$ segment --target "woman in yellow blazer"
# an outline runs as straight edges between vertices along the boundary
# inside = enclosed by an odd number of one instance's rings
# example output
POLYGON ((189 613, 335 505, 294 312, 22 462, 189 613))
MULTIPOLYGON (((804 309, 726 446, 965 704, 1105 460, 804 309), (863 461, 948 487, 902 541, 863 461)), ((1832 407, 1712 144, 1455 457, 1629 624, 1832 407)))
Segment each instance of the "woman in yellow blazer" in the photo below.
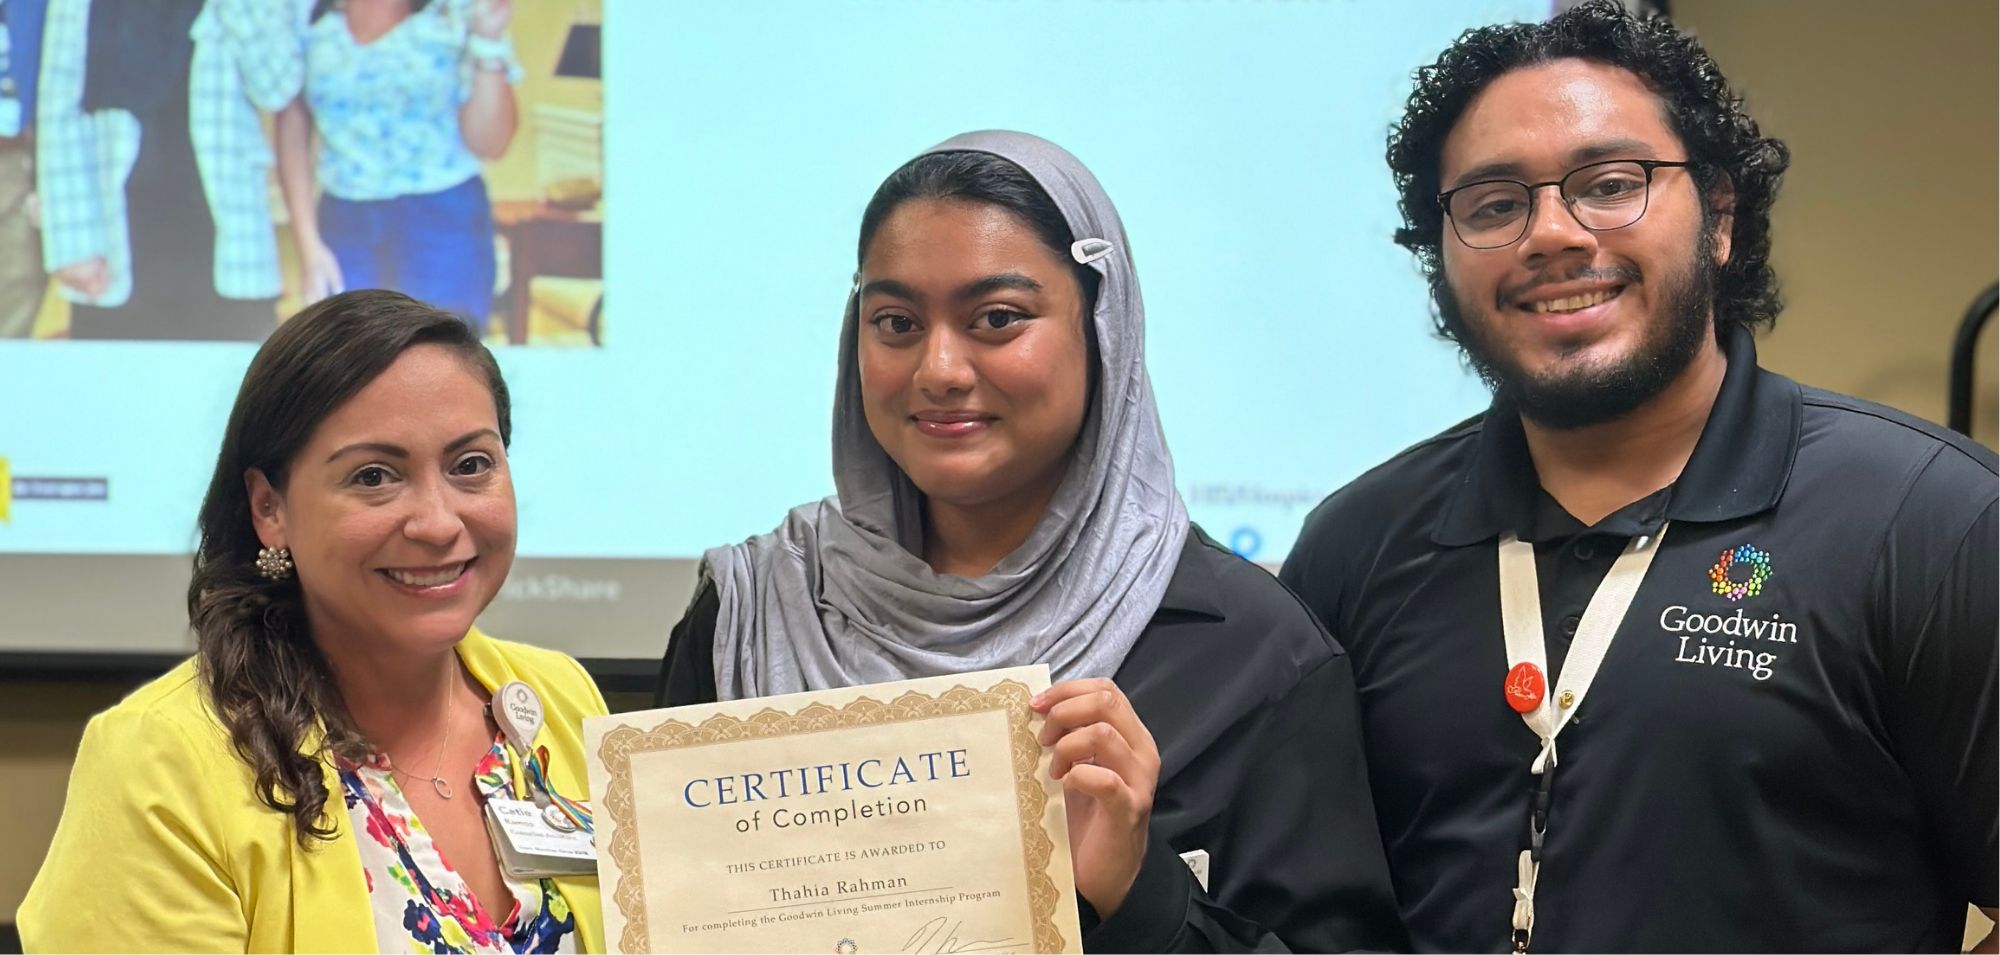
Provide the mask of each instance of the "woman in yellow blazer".
POLYGON ((505 449, 511 432, 508 395, 496 363, 460 319, 394 293, 362 290, 324 300, 283 325, 258 352, 245 376, 199 519, 201 537, 188 599, 198 654, 91 721, 78 756, 58 834, 16 918, 27 951, 484 952, 603 951, 596 877, 506 872, 487 833, 487 814, 511 798, 536 809, 534 826, 588 840, 581 719, 607 711, 589 676, 566 655, 491 639, 472 627, 511 567, 516 521, 505 449), (522 695, 539 700, 542 720, 517 718, 522 695))

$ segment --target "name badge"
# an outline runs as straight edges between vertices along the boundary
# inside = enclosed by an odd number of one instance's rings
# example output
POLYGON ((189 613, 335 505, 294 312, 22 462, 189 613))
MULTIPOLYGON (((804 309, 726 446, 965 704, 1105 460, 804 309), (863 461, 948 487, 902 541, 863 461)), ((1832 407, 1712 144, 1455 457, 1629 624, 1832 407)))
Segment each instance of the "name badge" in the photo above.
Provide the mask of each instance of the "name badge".
POLYGON ((592 833, 576 830, 564 831, 551 825, 541 806, 529 801, 490 797, 486 804, 487 828, 502 870, 509 878, 522 879, 596 874, 597 854, 592 833))

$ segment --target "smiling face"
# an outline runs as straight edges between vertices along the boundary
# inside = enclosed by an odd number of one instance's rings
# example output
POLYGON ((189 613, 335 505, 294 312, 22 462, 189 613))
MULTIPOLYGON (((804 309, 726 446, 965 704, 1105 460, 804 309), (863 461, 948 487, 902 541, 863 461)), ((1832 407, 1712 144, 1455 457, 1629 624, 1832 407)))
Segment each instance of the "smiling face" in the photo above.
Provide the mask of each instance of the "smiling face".
POLYGON ((1088 406, 1090 351, 1085 330, 1083 291, 1069 264, 1045 245, 1025 222, 1004 207, 980 202, 922 199, 905 202, 886 218, 870 242, 862 261, 857 350, 862 404, 870 430, 883 449, 929 498, 964 508, 1021 502, 1024 507, 1045 505, 1064 476, 1088 406))
MULTIPOLYGON (((1528 415, 1554 427, 1587 425, 1622 415, 1658 393, 1684 371, 1712 336, 1712 302, 1715 272, 1728 256, 1729 217, 1725 211, 1703 220, 1703 198, 1687 168, 1656 169, 1643 217, 1620 229, 1593 233, 1578 222, 1553 187, 1536 190, 1526 233, 1517 243, 1497 249, 1468 248, 1451 227, 1444 229, 1442 257, 1446 288, 1438 307, 1483 376, 1528 415)), ((1608 159, 1687 160, 1681 141, 1669 127, 1659 99, 1632 72, 1583 60, 1563 60, 1508 72, 1475 96, 1446 139, 1439 166, 1444 190, 1497 177, 1531 183, 1558 180, 1580 166, 1608 159)))
POLYGON ((515 541, 515 501, 492 394, 478 372, 444 345, 421 344, 404 351, 383 373, 323 420, 290 464, 285 487, 276 489, 255 469, 245 475, 256 529, 263 546, 290 548, 314 637, 331 656, 377 648, 394 653, 449 648, 466 634, 476 617, 496 595, 512 563, 515 541))

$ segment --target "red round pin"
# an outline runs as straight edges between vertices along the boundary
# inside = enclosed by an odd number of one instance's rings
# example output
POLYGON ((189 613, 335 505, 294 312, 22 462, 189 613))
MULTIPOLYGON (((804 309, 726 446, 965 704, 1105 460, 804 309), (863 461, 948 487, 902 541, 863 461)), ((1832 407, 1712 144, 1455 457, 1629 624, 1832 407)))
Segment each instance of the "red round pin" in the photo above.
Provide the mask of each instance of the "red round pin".
POLYGON ((1510 669, 1505 682, 1504 690, 1507 701, 1511 708, 1520 713, 1527 713, 1537 708, 1543 700, 1546 692, 1546 681, 1540 669, 1532 663, 1522 662, 1510 669))

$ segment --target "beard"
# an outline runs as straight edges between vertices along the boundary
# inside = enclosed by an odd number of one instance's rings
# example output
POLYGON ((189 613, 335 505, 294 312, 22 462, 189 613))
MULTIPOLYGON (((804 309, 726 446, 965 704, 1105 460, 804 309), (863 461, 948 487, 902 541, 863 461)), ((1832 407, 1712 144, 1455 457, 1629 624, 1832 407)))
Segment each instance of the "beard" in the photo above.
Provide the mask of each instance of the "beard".
MULTIPOLYGON (((1628 414, 1661 393, 1690 366, 1712 328, 1713 298, 1720 268, 1714 260, 1715 236, 1705 224, 1699 231, 1692 260, 1676 273, 1662 277, 1661 314, 1653 317, 1636 348, 1602 366, 1565 368, 1541 374, 1531 372, 1489 332, 1508 317, 1465 304, 1439 275, 1433 296, 1446 329, 1498 401, 1513 405, 1524 416, 1550 429, 1568 430, 1600 424, 1628 414)), ((1620 271, 1616 277, 1639 279, 1637 272, 1620 271)), ((1588 272, 1568 279, 1591 276, 1588 272)))

